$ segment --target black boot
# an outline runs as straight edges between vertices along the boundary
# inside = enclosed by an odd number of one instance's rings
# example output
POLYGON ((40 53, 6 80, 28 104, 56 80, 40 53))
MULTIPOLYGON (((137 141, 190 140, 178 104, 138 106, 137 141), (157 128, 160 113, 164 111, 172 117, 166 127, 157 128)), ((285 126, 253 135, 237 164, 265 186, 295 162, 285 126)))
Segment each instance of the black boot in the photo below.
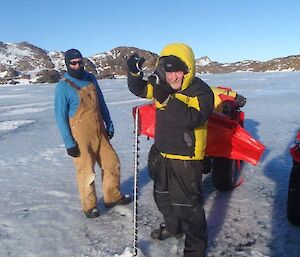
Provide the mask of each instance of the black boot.
POLYGON ((180 238, 184 235, 182 233, 174 234, 173 234, 167 230, 164 223, 161 223, 160 226, 160 228, 156 229, 151 232, 151 238, 155 240, 164 240, 171 237, 180 238))
POLYGON ((100 215, 99 211, 97 207, 95 207, 89 210, 84 212, 85 216, 88 218, 96 218, 100 216, 100 215))
POLYGON ((122 198, 115 202, 109 203, 104 203, 104 204, 106 208, 111 208, 117 205, 125 205, 130 203, 131 202, 131 198, 130 195, 122 195, 122 198))

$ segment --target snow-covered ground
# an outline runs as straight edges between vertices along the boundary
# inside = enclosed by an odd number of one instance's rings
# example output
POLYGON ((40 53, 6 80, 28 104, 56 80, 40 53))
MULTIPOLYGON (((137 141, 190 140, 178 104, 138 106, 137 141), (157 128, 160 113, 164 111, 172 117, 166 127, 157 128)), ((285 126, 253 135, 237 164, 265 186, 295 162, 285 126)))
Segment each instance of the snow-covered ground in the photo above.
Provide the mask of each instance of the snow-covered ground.
MULTIPOLYGON (((100 173, 97 167, 97 191, 101 216, 96 219, 86 219, 81 211, 72 161, 66 153, 55 123, 53 113, 53 96, 55 84, 48 85, 0 86, 0 93, 0 235, 0 257, 81 257, 116 256, 131 257, 133 236, 132 226, 132 205, 107 209, 103 205, 100 173)), ((210 85, 221 85, 230 87, 247 97, 247 104, 243 109, 246 114, 245 128, 267 147, 257 167, 247 163, 244 168, 245 183, 231 192, 219 192, 214 188, 210 175, 203 176, 203 190, 205 194, 205 207, 209 231, 208 257, 226 256, 279 257, 300 257, 300 228, 289 224, 286 218, 286 209, 288 182, 292 161, 288 150, 300 125, 299 101, 300 97, 300 72, 289 73, 242 73, 219 75, 205 75, 199 76, 210 85)), ((119 156, 122 166, 121 185, 123 193, 132 193, 134 161, 133 156, 134 142, 132 108, 146 101, 137 98, 128 91, 125 79, 99 81, 111 113, 115 128, 115 136, 111 141, 119 156)), ((152 193, 153 184, 147 173, 147 155, 152 141, 140 136, 139 210, 138 229, 138 256, 155 257, 182 256, 183 239, 160 242, 152 241, 149 235, 152 228, 156 228, 162 220, 153 200, 152 193)))

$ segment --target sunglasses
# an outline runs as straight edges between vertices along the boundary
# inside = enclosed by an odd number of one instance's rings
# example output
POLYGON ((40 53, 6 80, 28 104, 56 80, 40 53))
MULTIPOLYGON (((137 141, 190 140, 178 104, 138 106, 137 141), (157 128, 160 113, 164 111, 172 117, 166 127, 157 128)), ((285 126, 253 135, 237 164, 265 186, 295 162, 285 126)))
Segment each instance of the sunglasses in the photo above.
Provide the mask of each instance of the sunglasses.
POLYGON ((81 60, 79 61, 70 61, 69 64, 75 66, 77 63, 80 67, 81 66, 83 65, 83 61, 81 60))

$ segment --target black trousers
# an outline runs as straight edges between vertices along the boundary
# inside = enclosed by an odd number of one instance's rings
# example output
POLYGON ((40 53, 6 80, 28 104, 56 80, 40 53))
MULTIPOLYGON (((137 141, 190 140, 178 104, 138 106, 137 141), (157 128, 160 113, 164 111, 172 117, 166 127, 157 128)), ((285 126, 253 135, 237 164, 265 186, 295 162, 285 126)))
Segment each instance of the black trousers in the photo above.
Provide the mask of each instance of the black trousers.
POLYGON ((184 257, 201 257, 205 256, 207 245, 207 227, 203 203, 202 188, 201 190, 202 180, 202 173, 203 161, 188 161, 168 159, 161 157, 159 168, 155 174, 154 189, 154 198, 159 210, 163 215, 167 230, 173 234, 184 233, 186 237, 185 242, 184 257))

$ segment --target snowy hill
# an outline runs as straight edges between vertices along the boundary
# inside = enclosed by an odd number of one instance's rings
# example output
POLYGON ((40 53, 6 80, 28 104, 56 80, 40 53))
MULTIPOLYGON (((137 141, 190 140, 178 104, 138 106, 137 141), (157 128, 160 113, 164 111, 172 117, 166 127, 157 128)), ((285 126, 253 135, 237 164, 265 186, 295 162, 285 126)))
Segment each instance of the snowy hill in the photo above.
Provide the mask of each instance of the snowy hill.
MULTIPOLYGON (((11 44, 0 42, 0 84, 13 84, 50 83, 57 82, 66 69, 64 61, 64 53, 52 51, 48 52, 33 45, 27 42, 11 44)), ((127 75, 126 66, 126 59, 135 51, 146 58, 145 67, 149 70, 153 70, 157 56, 156 54, 147 51, 132 47, 119 47, 107 52, 84 58, 85 65, 85 69, 93 73, 99 79, 121 77, 127 75)))
MULTIPOLYGON (((4 43, 0 41, 0 84, 16 84, 49 83, 53 83, 58 81, 63 73, 66 69, 64 62, 64 53, 60 51, 53 51, 49 52, 27 42, 15 43, 4 43)), ((99 53, 85 58, 85 68, 94 74, 99 79, 124 77, 127 73, 126 60, 133 52, 135 52, 145 57, 146 61, 144 65, 146 74, 153 71, 158 55, 149 51, 132 47, 121 46, 104 53, 99 53)), ((293 71, 300 70, 300 55, 291 56, 278 58, 266 62, 252 61, 250 60, 224 64, 212 61, 206 56, 200 58, 196 60, 196 73, 226 73, 246 71, 258 72, 277 71, 293 71)))
POLYGON ((214 62, 210 62, 203 67, 198 67, 198 73, 216 73, 220 74, 220 73, 243 72, 264 72, 295 71, 300 70, 300 55, 294 55, 285 57, 278 58, 264 62, 248 60, 232 63, 225 63, 225 64, 214 62))
POLYGON ((211 61, 209 57, 205 56, 203 57, 202 57, 196 60, 196 66, 205 66, 209 64, 210 62, 211 64, 211 61))
MULTIPOLYGON (((96 186, 101 217, 93 220, 86 219, 81 210, 77 189, 75 173, 71 158, 67 155, 53 117, 53 97, 55 84, 44 84, 38 87, 33 85, 4 86, 0 87, 0 195, 0 257, 7 257, 131 257, 133 235, 132 214, 132 205, 107 209, 103 205, 100 170, 96 168, 96 186)), ((203 188, 209 235, 209 240, 207 257, 299 257, 300 249, 300 228, 289 224, 286 217, 287 193, 289 176, 292 164, 289 148, 300 125, 299 101, 300 95, 299 86, 300 72, 290 72, 262 73, 206 74, 200 77, 210 85, 222 85, 232 88, 247 98, 247 104, 243 109, 246 115, 245 128, 267 147, 257 167, 246 163, 243 167, 244 183, 231 192, 220 192, 214 188, 210 174, 203 176, 203 188)), ((124 193, 133 193, 133 144, 134 140, 133 129, 132 107, 147 102, 136 97, 129 92, 125 79, 99 81, 112 116, 115 127, 115 135, 111 142, 118 154, 121 162, 121 188, 124 193)), ((182 256, 183 239, 158 242, 151 240, 150 233, 163 220, 153 201, 153 181, 149 178, 147 170, 147 157, 152 141, 140 136, 138 231, 138 257, 153 257, 182 256)))

